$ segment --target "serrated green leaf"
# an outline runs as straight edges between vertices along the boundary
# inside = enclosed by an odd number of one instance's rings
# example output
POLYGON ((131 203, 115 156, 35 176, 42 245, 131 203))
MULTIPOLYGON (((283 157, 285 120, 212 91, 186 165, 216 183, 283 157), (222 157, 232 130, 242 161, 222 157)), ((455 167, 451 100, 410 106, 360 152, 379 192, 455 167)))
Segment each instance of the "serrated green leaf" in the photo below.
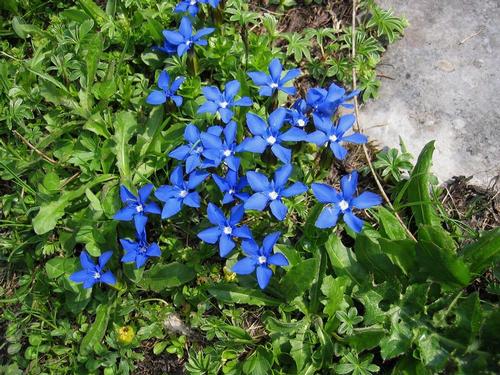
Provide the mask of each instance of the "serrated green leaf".
POLYGON ((99 305, 96 310, 96 316, 94 321, 91 327, 82 340, 80 346, 80 354, 85 355, 92 351, 96 345, 100 344, 105 335, 109 319, 109 315, 110 305, 99 305))
POLYGON ((343 245, 339 237, 335 234, 331 234, 326 243, 325 248, 328 254, 332 266, 337 276, 345 275, 349 276, 353 281, 359 285, 363 284, 367 277, 367 273, 361 265, 357 262, 356 255, 349 249, 343 245))
POLYGON ((312 284, 317 274, 318 262, 316 258, 311 258, 298 263, 289 270, 280 282, 280 288, 282 292, 286 297, 288 302, 301 295, 312 286, 312 284))
POLYGON ((115 132, 113 138, 116 144, 115 148, 117 157, 117 164, 122 181, 130 181, 131 177, 129 158, 130 148, 128 144, 136 129, 137 125, 136 119, 132 113, 128 112, 120 112, 116 115, 115 124, 114 122, 115 132))
POLYGON ((500 227, 487 232, 483 232, 477 241, 465 247, 462 252, 464 261, 468 264, 472 273, 481 274, 488 266, 498 262, 500 259, 500 227))

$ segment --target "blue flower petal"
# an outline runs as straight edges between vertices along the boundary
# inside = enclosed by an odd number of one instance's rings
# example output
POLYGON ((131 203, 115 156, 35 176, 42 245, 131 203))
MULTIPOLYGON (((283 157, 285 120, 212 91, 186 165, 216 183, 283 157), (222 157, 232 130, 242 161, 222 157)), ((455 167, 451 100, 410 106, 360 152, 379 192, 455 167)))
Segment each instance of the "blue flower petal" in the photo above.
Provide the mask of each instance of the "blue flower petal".
POLYGON ((153 105, 158 105, 162 104, 166 102, 167 98, 164 92, 162 91, 153 90, 148 96, 146 100, 147 103, 153 105))
POLYGON ((280 59, 275 58, 270 62, 269 67, 269 71, 273 82, 278 83, 281 77, 282 71, 282 66, 279 60, 280 59))
POLYGON ((307 135, 307 141, 311 143, 313 143, 319 146, 321 146, 328 142, 328 138, 325 133, 319 130, 317 130, 307 135))
POLYGON ((247 257, 240 260, 232 267, 232 271, 237 274, 242 275, 247 275, 253 273, 255 269, 256 265, 256 263, 254 259, 247 257))
POLYGON ((287 72, 284 77, 280 80, 280 84, 283 85, 287 82, 294 79, 300 75, 301 73, 300 69, 296 68, 297 69, 292 69, 287 72))
POLYGON ((115 285, 116 283, 116 279, 114 275, 113 275, 111 271, 108 271, 101 275, 100 281, 109 285, 115 285))
POLYGON ((281 253, 278 253, 271 255, 267 260, 268 263, 274 265, 284 267, 282 266, 287 266, 290 264, 289 263, 286 257, 281 253))
POLYGON ((350 201, 356 191, 357 185, 358 175, 357 171, 353 171, 351 174, 343 176, 340 183, 341 185, 342 193, 345 200, 350 201))
POLYGON ((207 86, 202 88, 202 91, 206 99, 213 102, 217 102, 217 103, 222 100, 222 94, 219 89, 215 86, 207 86))
POLYGON ((209 173, 199 171, 195 171, 189 175, 188 184, 187 182, 187 187, 191 190, 195 188, 205 180, 209 175, 209 173))
POLYGON ((148 248, 146 252, 146 255, 150 257, 154 256, 157 257, 161 256, 161 251, 158 245, 159 244, 153 243, 148 248))
POLYGON ((288 180, 291 174, 293 169, 291 165, 289 164, 285 164, 285 165, 276 170, 274 177, 275 186, 276 188, 280 188, 284 187, 288 180))
POLYGON ((177 214, 181 209, 181 200, 177 198, 171 198, 167 200, 166 199, 164 206, 163 205, 162 216, 161 214, 162 219, 167 219, 177 214))
POLYGON ((239 205, 234 206, 231 210, 229 218, 229 225, 234 226, 242 220, 244 216, 245 210, 243 205, 241 204, 237 204, 239 205))
POLYGON ((259 286, 261 289, 265 289, 269 283, 273 273, 271 269, 266 266, 262 265, 256 267, 256 273, 257 279, 259 286))
POLYGON ((163 35, 167 41, 171 43, 176 46, 184 42, 185 39, 184 38, 180 33, 176 31, 164 30, 163 33, 163 35))
POLYGON ((231 110, 227 108, 219 108, 218 110, 222 120, 225 124, 229 123, 232 119, 234 115, 234 112, 231 110))
POLYGON ((263 246, 262 246, 264 253, 265 256, 269 256, 272 252, 274 246, 278 240, 281 235, 281 232, 277 231, 269 234, 264 238, 263 242, 263 246))
POLYGON ((277 132, 280 130, 284 123, 286 119, 288 111, 284 108, 278 108, 270 114, 268 120, 269 126, 273 132, 277 132))
POLYGON ((209 203, 207 209, 207 215, 210 222, 211 223, 215 225, 225 225, 226 221, 224 214, 221 209, 212 203, 209 203))
POLYGON ((214 244, 218 242, 221 235, 221 229, 218 227, 212 227, 202 231, 197 234, 198 238, 199 238, 203 241, 210 244, 214 244))
POLYGON ((318 201, 323 204, 330 203, 334 203, 340 201, 339 193, 332 187, 328 185, 320 183, 313 183, 311 186, 313 193, 318 201))
POLYGON ((281 141, 296 142, 305 141, 307 137, 307 133, 306 133, 301 129, 296 127, 292 127, 287 131, 280 136, 281 141))
POLYGON ((260 136, 254 136, 256 137, 246 138, 236 149, 237 152, 241 151, 245 151, 259 154, 263 153, 268 146, 268 143, 260 136))
POLYGON ((179 187, 183 186, 183 173, 182 168, 183 167, 179 166, 175 168, 174 169, 169 177, 170 182, 174 185, 179 187))
POLYGON ((99 266, 102 268, 100 269, 104 268, 107 263, 112 256, 113 255, 113 251, 108 251, 101 254, 98 259, 99 266))
POLYGON ((162 89, 163 90, 169 90, 170 82, 170 77, 167 71, 163 70, 160 74, 159 76, 158 83, 158 87, 162 89))
POLYGON ((377 194, 370 192, 363 192, 358 196, 352 199, 351 204, 353 206, 359 209, 364 209, 379 205, 382 203, 382 198, 377 194))
POLYGON ((305 193, 308 189, 308 187, 304 184, 300 182, 296 182, 287 188, 283 190, 282 189, 281 195, 287 198, 288 198, 305 193))
POLYGON ((121 258, 121 262, 126 263, 134 262, 136 258, 137 254, 137 251, 129 251, 121 258))
POLYGON ((281 200, 276 199, 276 200, 271 201, 270 206, 271 211, 277 220, 278 219, 279 221, 283 221, 287 215, 288 209, 281 201, 281 200))
POLYGON ((192 24, 189 18, 187 17, 182 17, 179 28, 179 33, 186 39, 192 36, 192 24))
POLYGON ((184 160, 190 152, 192 148, 186 145, 182 145, 171 151, 168 155, 168 156, 177 160, 184 160))
POLYGON ((81 283, 83 282, 91 276, 88 271, 84 270, 79 270, 81 271, 74 272, 74 273, 70 275, 69 279, 74 282, 77 283, 81 283))
POLYGON ((113 217, 113 219, 121 221, 131 221, 136 213, 137 213, 136 209, 133 207, 127 207, 120 209, 113 217))
POLYGON ((95 265, 89 255, 86 251, 82 251, 80 255, 80 262, 83 268, 87 270, 93 270, 95 267, 95 265))
POLYGON ((324 207, 317 219, 315 225, 316 227, 321 229, 330 228, 335 226, 337 222, 340 210, 337 206, 327 206, 325 207, 324 207))
POLYGON ((269 85, 273 82, 272 81, 269 76, 263 72, 255 71, 257 72, 251 72, 247 73, 248 75, 252 80, 254 84, 258 86, 269 85))
POLYGON ((270 148, 275 156, 281 161, 286 164, 289 164, 291 160, 291 150, 288 149, 276 143, 270 148))
POLYGON ((263 119, 256 115, 252 113, 247 113, 246 118, 247 126, 253 135, 262 136, 266 134, 267 128, 268 127, 266 123, 263 119))
POLYGON ((363 144, 367 143, 368 139, 365 135, 358 133, 354 133, 350 135, 342 138, 342 141, 349 142, 357 144, 363 144))
POLYGON ((352 114, 349 114, 342 116, 339 120, 337 127, 338 131, 342 134, 343 134, 349 130, 353 125, 355 121, 355 116, 352 114))
POLYGON ((227 257, 231 251, 235 248, 235 244, 233 240, 228 235, 222 234, 220 238, 219 245, 219 253, 222 258, 227 257))
POLYGON ((176 197, 178 194, 178 189, 171 186, 166 185, 164 186, 160 186, 155 192, 155 197, 164 202, 171 198, 176 197))
POLYGON ((339 160, 344 160, 347 155, 348 151, 342 146, 339 143, 335 142, 331 142, 329 146, 333 153, 335 157, 339 160))
POLYGON ((244 253, 249 256, 258 257, 259 255, 259 247, 256 242, 252 239, 247 240, 243 241, 241 246, 244 253))
POLYGON ((269 202, 269 198, 266 194, 260 193, 255 193, 246 200, 244 204, 244 208, 247 210, 253 210, 262 211, 266 207, 268 202, 269 202))
POLYGON ((140 214, 138 214, 134 216, 134 222, 136 230, 139 233, 143 232, 145 228, 148 218, 146 215, 140 214))
POLYGON ((361 231, 363 227, 364 221, 360 219, 351 212, 345 212, 343 218, 344 221, 351 229, 357 233, 361 232, 361 231))
POLYGON ((190 207, 195 208, 199 208, 200 206, 201 199, 198 192, 191 192, 184 198, 183 203, 184 204, 190 207))
POLYGON ((145 185, 139 189, 138 193, 140 200, 142 204, 146 203, 154 187, 153 184, 147 184, 145 185))
POLYGON ((123 203, 136 202, 137 200, 136 196, 129 191, 124 185, 120 185, 120 197, 123 203))
POLYGON ((253 101, 248 97, 244 96, 246 97, 243 97, 233 103, 234 106, 247 107, 249 107, 253 105, 253 101))
POLYGON ((270 183, 266 176, 261 173, 253 171, 249 171, 246 175, 247 179, 248 182, 253 191, 258 192, 262 192, 266 190, 269 190, 270 186, 270 183))
POLYGON ((235 237, 236 237, 244 239, 252 239, 253 237, 251 231, 248 226, 244 225, 243 226, 234 228, 233 229, 232 235, 235 237))

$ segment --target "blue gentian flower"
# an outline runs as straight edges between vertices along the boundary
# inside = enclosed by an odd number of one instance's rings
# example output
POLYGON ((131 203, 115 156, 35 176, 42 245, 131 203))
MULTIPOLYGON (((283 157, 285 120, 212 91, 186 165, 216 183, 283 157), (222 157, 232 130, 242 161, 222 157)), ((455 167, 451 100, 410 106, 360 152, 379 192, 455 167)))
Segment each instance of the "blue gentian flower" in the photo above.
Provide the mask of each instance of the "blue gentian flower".
POLYGON ((221 209, 210 202, 207 209, 208 220, 215 226, 202 231, 197 236, 206 243, 214 244, 219 242, 219 252, 221 257, 225 257, 234 249, 235 245, 234 238, 252 239, 252 235, 250 230, 247 225, 237 226, 244 216, 244 209, 243 205, 237 205, 232 208, 229 218, 225 217, 221 209))
POLYGON ((251 99, 247 96, 235 101, 235 97, 240 89, 240 83, 236 80, 234 80, 226 83, 224 91, 222 93, 216 86, 211 86, 203 87, 202 90, 204 95, 207 100, 203 105, 201 105, 197 112, 198 114, 207 113, 213 113, 211 114, 219 113, 223 122, 227 124, 232 118, 234 114, 230 108, 237 106, 250 106, 253 104, 251 99))
POLYGON ((300 69, 293 69, 288 71, 282 79, 283 68, 278 58, 274 58, 271 62, 268 68, 270 75, 260 71, 254 72, 249 72, 248 74, 253 81, 255 85, 260 86, 259 94, 262 96, 272 96, 275 91, 280 90, 290 95, 294 95, 296 91, 295 87, 289 87, 285 86, 286 83, 300 75, 300 69))
POLYGON ((293 126, 300 128, 305 128, 309 122, 309 118, 307 114, 307 109, 308 111, 307 105, 304 99, 298 99, 291 108, 287 110, 287 114, 286 121, 293 126))
POLYGON ((159 51, 168 55, 172 55, 176 53, 177 51, 177 45, 175 45, 171 43, 164 39, 163 44, 160 46, 155 46, 151 49, 154 51, 159 51))
POLYGON ((200 208, 200 197, 198 191, 192 191, 210 174, 197 171, 195 171, 190 174, 188 180, 184 181, 183 171, 181 166, 179 166, 174 169, 169 178, 172 185, 165 185, 158 188, 155 192, 155 196, 161 201, 165 202, 161 214, 163 219, 170 218, 181 210, 183 204, 194 208, 200 208))
POLYGON ((280 266, 281 267, 289 265, 287 258, 281 253, 273 253, 274 246, 281 234, 280 232, 275 232, 266 236, 261 247, 258 246, 255 241, 251 240, 243 241, 242 248, 247 257, 240 260, 232 267, 232 271, 240 275, 247 275, 256 271, 257 280, 260 288, 265 289, 269 283, 273 273, 270 265, 280 266))
POLYGON ((200 138, 204 149, 203 156, 207 159, 212 161, 214 166, 218 166, 222 163, 226 164, 231 170, 236 171, 239 169, 240 159, 234 155, 239 149, 236 143, 237 123, 231 120, 225 127, 223 131, 225 140, 223 142, 219 136, 213 133, 205 132, 201 133, 200 138))
POLYGON ((344 222, 354 231, 358 233, 362 230, 364 222, 352 213, 353 208, 360 209, 366 209, 381 204, 382 200, 380 196, 371 192, 363 192, 358 196, 354 196, 357 187, 358 173, 355 171, 348 175, 341 177, 341 193, 328 185, 320 183, 312 183, 312 189, 313 193, 320 203, 326 204, 316 221, 315 226, 322 229, 334 227, 336 225, 339 215, 343 214, 344 222))
POLYGON ((282 146, 281 143, 289 141, 294 142, 305 140, 308 135, 301 129, 293 127, 283 133, 281 129, 286 120, 287 110, 283 108, 278 108, 269 115, 268 121, 269 125, 260 117, 252 113, 247 113, 247 126, 254 137, 248 138, 243 141, 240 146, 240 150, 262 154, 269 146, 274 155, 285 164, 290 163, 291 157, 291 150, 282 146))
POLYGON ((148 218, 145 214, 160 214, 162 209, 154 202, 148 202, 149 196, 153 188, 153 184, 147 184, 139 189, 137 197, 133 194, 123 185, 120 186, 120 196, 122 201, 126 206, 118 211, 113 217, 115 220, 124 221, 129 221, 134 220, 136 231, 139 233, 143 232, 148 218))
POLYGON ((182 105, 183 99, 181 96, 175 94, 178 89, 185 79, 185 77, 179 77, 173 81, 170 86, 170 77, 168 73, 164 70, 160 74, 158 81, 158 86, 162 91, 156 90, 152 91, 148 96, 146 100, 147 103, 153 105, 157 105, 165 103, 169 98, 173 101, 178 108, 182 105))
POLYGON ((195 45, 204 46, 208 44, 207 40, 201 38, 207 35, 211 34, 216 29, 212 28, 204 28, 200 30, 193 35, 193 29, 191 21, 187 17, 183 17, 180 24, 179 31, 164 30, 163 34, 166 40, 173 45, 177 46, 177 55, 182 56, 195 45))
POLYGON ((319 146, 324 145, 328 145, 337 159, 342 160, 347 156, 347 150, 340 144, 343 142, 349 142, 357 144, 363 144, 367 142, 367 137, 359 133, 354 133, 347 136, 344 135, 353 125, 355 121, 355 116, 351 114, 345 115, 340 118, 337 126, 334 126, 330 118, 315 118, 315 126, 318 130, 313 132, 308 135, 308 141, 314 143, 319 146))
POLYGON ((146 262, 148 258, 153 257, 157 257, 161 256, 161 252, 158 244, 154 243, 150 244, 147 242, 146 233, 144 230, 142 233, 136 233, 136 241, 132 241, 127 239, 120 239, 120 242, 126 253, 120 260, 125 263, 135 262, 136 268, 138 269, 142 267, 146 262))
POLYGON ((353 108, 352 104, 346 103, 346 101, 350 100, 359 94, 360 90, 356 90, 346 95, 345 89, 332 83, 327 92, 327 90, 320 88, 313 88, 308 91, 306 95, 306 100, 307 104, 313 111, 313 117, 331 117, 341 105, 346 108, 353 108))
POLYGON ((218 5, 220 0, 183 0, 175 7, 174 12, 176 13, 187 12, 193 17, 197 15, 199 11, 199 5, 197 4, 208 4, 212 6, 213 8, 217 8, 218 5))
POLYGON ((224 195, 222 202, 223 204, 227 204, 233 202, 236 198, 244 202, 249 198, 250 194, 242 191, 249 185, 245 176, 238 178, 238 172, 229 169, 225 178, 219 176, 214 174, 212 176, 215 182, 220 190, 224 195))
POLYGON ((255 192, 244 204, 245 209, 262 211, 266 208, 268 203, 273 215, 280 221, 284 220, 287 214, 288 210, 287 206, 283 204, 282 197, 290 198, 297 195, 302 194, 308 190, 307 186, 300 182, 296 182, 288 187, 285 187, 292 172, 292 166, 288 164, 280 168, 275 173, 274 180, 270 182, 263 174, 253 171, 247 172, 247 179, 250 186, 255 192))
POLYGON ((72 281, 78 283, 83 283, 83 287, 86 289, 92 288, 95 283, 105 283, 109 285, 116 285, 116 279, 110 270, 105 272, 103 270, 106 264, 111 257, 113 252, 112 251, 108 251, 101 254, 98 259, 98 264, 94 264, 92 260, 86 251, 82 251, 80 255, 80 262, 83 269, 72 274, 69 278, 72 281))
MULTIPOLYGON (((199 167, 213 166, 213 162, 207 164, 210 165, 203 164, 202 155, 205 150, 200 136, 201 134, 198 128, 192 124, 188 124, 185 129, 184 134, 184 138, 188 143, 188 144, 180 146, 169 153, 169 157, 186 162, 186 173, 190 173, 199 167)), ((222 132, 222 127, 218 126, 212 126, 207 129, 207 134, 210 134, 214 136, 219 136, 222 132)))

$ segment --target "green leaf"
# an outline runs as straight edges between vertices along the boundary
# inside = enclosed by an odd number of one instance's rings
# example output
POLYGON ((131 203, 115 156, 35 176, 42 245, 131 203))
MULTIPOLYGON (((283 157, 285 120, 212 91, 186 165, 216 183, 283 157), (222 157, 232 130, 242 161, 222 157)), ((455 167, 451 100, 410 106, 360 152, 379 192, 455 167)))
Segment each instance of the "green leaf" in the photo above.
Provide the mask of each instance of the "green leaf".
POLYGON ((363 265, 366 270, 373 273, 378 281, 398 279, 401 275, 400 270, 393 264, 389 258, 381 249, 379 244, 372 238, 368 237, 365 235, 358 235, 356 238, 355 247, 355 251, 358 261, 363 265))
POLYGON ((56 257, 58 258, 53 258, 48 261, 45 265, 45 269, 47 273, 48 279, 55 279, 65 274, 68 275, 74 271, 76 267, 76 260, 71 258, 56 257))
POLYGON ((336 311, 341 309, 341 307, 344 302, 344 294, 346 289, 350 284, 350 279, 346 276, 341 276, 334 279, 331 275, 329 275, 322 279, 321 291, 327 298, 325 302, 324 312, 330 317, 334 316, 336 311))
POLYGON ((250 375, 268 375, 271 369, 271 365, 270 360, 272 360, 272 355, 266 351, 263 347, 258 347, 256 351, 244 362, 243 367, 243 373, 250 375))
POLYGON ((115 124, 115 133, 113 137, 116 143, 116 147, 115 149, 117 157, 117 164, 122 180, 126 181, 130 181, 131 175, 129 161, 130 146, 128 144, 136 129, 137 125, 136 119, 132 113, 128 112, 120 112, 116 115, 115 124))
POLYGON ((301 295, 312 286, 312 284, 317 274, 318 262, 314 257, 303 261, 297 264, 290 269, 283 278, 280 283, 280 289, 287 298, 288 302, 301 295))
POLYGON ((196 275, 195 271, 192 268, 178 262, 174 262, 169 264, 156 264, 150 269, 143 274, 143 277, 139 284, 153 291, 159 292, 165 289, 177 287, 186 283, 194 279, 196 275))
POLYGON ((419 156, 416 164, 411 174, 407 190, 408 198, 408 202, 411 206, 417 225, 423 224, 432 225, 439 225, 440 221, 434 209, 434 205, 431 199, 429 190, 430 186, 429 180, 430 176, 430 171, 434 149, 434 141, 431 141, 424 147, 419 156))
POLYGON ((426 240, 420 240, 416 246, 416 256, 417 262, 420 267, 420 272, 427 276, 431 280, 441 283, 441 285, 449 289, 461 288, 468 285, 470 278, 470 273, 465 263, 450 250, 440 247, 434 243, 426 240))
POLYGON ((276 306, 280 304, 280 301, 266 295, 260 291, 247 288, 240 287, 234 284, 218 284, 208 289, 208 292, 217 299, 222 302, 229 303, 245 304, 259 306, 276 306))
POLYGON ((345 275, 349 276, 353 281, 359 285, 363 284, 367 277, 367 273, 357 261, 356 256, 352 251, 344 246, 338 236, 333 232, 328 239, 325 245, 325 247, 336 275, 340 276, 345 275))
POLYGON ((416 243, 412 240, 389 240, 382 238, 378 239, 382 251, 387 254, 391 261, 401 269, 405 275, 411 275, 414 271, 416 267, 416 249, 415 251, 416 243))
POLYGON ((391 328, 391 332, 389 336, 384 337, 380 342, 380 349, 382 358, 385 360, 397 357, 398 356, 407 352, 410 348, 412 335, 410 330, 403 322, 399 323, 397 321, 398 317, 394 317, 391 328))
POLYGON ((378 216, 380 220, 381 226, 383 231, 388 238, 394 240, 402 240, 407 239, 407 234, 405 230, 401 224, 397 219, 395 215, 382 206, 378 208, 378 216))
POLYGON ((347 343, 359 352, 372 349, 380 345, 381 339, 386 335, 386 331, 382 328, 375 326, 371 327, 364 327, 360 329, 356 329, 353 334, 347 338, 347 343))
POLYGON ((109 315, 110 305, 101 305, 97 306, 96 313, 96 317, 94 322, 82 340, 80 347, 80 354, 85 355, 89 353, 94 349, 96 345, 100 344, 105 335, 108 324, 109 319, 109 315))
POLYGON ((500 227, 487 232, 483 232, 477 241, 465 247, 462 252, 463 259, 469 266, 472 273, 477 274, 481 274, 489 266, 499 261, 500 257, 500 227))

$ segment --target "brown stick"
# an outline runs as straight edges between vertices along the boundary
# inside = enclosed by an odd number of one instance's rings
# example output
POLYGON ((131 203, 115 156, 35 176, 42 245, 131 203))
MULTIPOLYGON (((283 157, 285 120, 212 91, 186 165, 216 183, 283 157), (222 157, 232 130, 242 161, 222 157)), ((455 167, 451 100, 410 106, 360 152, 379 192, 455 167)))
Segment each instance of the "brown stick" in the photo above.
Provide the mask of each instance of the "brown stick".
POLYGON ((13 133, 21 139, 21 141, 43 158, 45 160, 53 165, 58 165, 57 161, 51 158, 38 149, 33 145, 16 130, 13 130, 13 133))
MULTIPOLYGON (((412 240, 416 241, 416 239, 409 229, 400 217, 394 208, 382 185, 378 176, 372 164, 370 156, 367 148, 364 143, 362 146, 368 164, 371 172, 374 178, 378 188, 382 196, 395 215, 397 219, 403 227, 409 236, 412 240)), ((357 0, 353 0, 352 23, 352 53, 351 55, 353 62, 356 56, 356 18, 357 0)), ((359 107, 356 95, 354 98, 354 106, 356 121, 355 120, 356 131, 359 132, 361 131, 361 126, 359 120, 359 107)), ((352 70, 353 90, 356 90, 357 84, 357 78, 355 66, 353 66, 352 70)))

